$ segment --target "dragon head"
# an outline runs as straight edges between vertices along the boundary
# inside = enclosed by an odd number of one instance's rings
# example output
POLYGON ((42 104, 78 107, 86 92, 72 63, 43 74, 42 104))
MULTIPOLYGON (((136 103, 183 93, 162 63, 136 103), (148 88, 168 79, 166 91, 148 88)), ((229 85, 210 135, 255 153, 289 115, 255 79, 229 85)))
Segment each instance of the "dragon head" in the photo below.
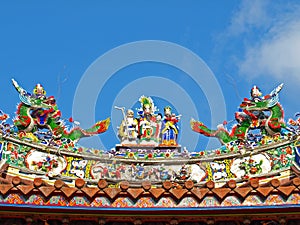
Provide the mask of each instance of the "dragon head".
POLYGON ((48 99, 36 98, 31 98, 29 99, 30 103, 30 107, 36 109, 41 108, 48 109, 53 108, 53 105, 49 103, 48 99))
POLYGON ((243 110, 252 111, 258 111, 267 110, 269 107, 268 101, 267 100, 261 101, 257 101, 257 102, 246 99, 240 104, 239 108, 243 110))

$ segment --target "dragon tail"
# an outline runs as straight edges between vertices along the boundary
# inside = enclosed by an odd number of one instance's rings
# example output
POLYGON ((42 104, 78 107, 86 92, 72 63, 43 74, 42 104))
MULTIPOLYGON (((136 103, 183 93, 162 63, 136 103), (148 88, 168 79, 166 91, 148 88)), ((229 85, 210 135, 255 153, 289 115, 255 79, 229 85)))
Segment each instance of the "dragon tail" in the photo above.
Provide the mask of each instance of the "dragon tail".
POLYGON ((64 131, 63 137, 76 141, 83 137, 88 137, 99 134, 104 132, 108 129, 110 122, 110 118, 107 118, 107 119, 100 121, 99 121, 92 126, 91 128, 87 129, 83 129, 79 127, 77 127, 73 128, 70 132, 64 131))
POLYGON ((234 137, 231 137, 227 130, 224 129, 226 128, 220 127, 219 126, 217 130, 212 130, 210 129, 201 122, 193 119, 190 122, 190 123, 192 130, 196 132, 204 135, 208 137, 215 137, 219 139, 219 140, 222 144, 227 143, 235 139, 234 137))
POLYGON ((197 121, 193 119, 191 119, 190 123, 192 130, 196 132, 204 135, 209 137, 216 136, 213 134, 216 132, 210 129, 201 122, 199 121, 197 121))

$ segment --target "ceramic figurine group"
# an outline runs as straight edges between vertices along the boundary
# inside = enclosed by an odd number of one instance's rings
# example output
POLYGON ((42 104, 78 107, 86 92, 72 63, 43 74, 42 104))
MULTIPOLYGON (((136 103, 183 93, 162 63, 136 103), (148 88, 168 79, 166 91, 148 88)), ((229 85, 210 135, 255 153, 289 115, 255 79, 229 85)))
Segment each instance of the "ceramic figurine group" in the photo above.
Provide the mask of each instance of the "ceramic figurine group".
POLYGON ((139 100, 141 107, 138 111, 138 116, 136 119, 134 116, 134 110, 128 109, 125 116, 124 108, 115 107, 118 109, 121 109, 123 113, 124 118, 121 123, 118 130, 118 134, 122 144, 127 145, 135 145, 168 146, 174 146, 178 145, 177 140, 179 131, 178 122, 181 115, 177 116, 172 112, 172 108, 169 106, 164 107, 164 115, 160 114, 162 113, 154 114, 157 110, 155 106, 151 97, 141 96, 139 100))

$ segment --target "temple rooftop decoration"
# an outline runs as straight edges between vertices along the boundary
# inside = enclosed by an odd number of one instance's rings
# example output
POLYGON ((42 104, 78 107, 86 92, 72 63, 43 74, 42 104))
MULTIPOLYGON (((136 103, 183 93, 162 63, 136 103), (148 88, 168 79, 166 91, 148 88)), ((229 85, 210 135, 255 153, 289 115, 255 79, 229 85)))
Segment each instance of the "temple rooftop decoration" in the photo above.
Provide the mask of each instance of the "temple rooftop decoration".
POLYGON ((255 86, 251 89, 251 99, 245 98, 234 116, 236 122, 230 131, 224 123, 212 130, 196 119, 191 120, 191 129, 205 136, 218 138, 221 144, 220 148, 189 151, 182 150, 177 135, 182 135, 179 122, 182 115, 175 115, 170 106, 164 106, 163 114, 157 113, 157 106, 150 96, 139 97, 140 107, 137 111, 118 106, 114 107, 124 116, 118 128, 119 143, 111 150, 87 148, 78 144, 78 139, 100 134, 107 130, 110 122, 109 118, 97 122, 89 129, 81 129, 73 119, 64 119, 53 96, 48 97, 42 85, 37 84, 32 93, 28 92, 13 79, 13 85, 21 98, 13 123, 8 123, 9 115, 0 111, 0 206, 0 224, 41 224, 45 225, 70 224, 222 224, 297 224, 300 219, 300 122, 299 113, 285 123, 283 108, 279 101, 279 94, 283 88, 283 84, 278 85, 270 94, 263 96, 259 88, 255 86))

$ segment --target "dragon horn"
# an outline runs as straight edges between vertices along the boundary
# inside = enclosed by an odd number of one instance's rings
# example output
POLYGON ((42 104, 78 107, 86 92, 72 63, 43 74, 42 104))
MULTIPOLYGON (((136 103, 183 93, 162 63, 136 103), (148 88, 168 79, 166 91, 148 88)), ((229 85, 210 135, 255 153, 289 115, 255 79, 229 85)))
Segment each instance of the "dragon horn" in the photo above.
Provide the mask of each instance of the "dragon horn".
POLYGON ((17 82, 18 81, 15 81, 12 77, 12 82, 14 86, 18 91, 20 87, 17 82))

